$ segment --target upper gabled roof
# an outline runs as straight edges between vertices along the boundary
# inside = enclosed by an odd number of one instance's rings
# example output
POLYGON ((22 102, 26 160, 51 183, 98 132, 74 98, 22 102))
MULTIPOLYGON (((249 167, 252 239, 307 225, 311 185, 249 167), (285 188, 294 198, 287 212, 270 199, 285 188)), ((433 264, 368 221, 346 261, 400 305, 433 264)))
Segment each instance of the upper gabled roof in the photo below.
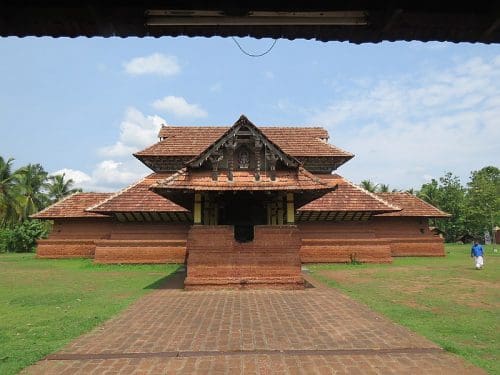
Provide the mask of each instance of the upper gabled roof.
POLYGON ((32 218, 41 219, 70 218, 103 218, 108 217, 97 213, 84 211, 85 209, 98 203, 110 197, 112 193, 92 193, 76 193, 64 198, 50 206, 31 216, 32 218))
POLYGON ((376 216, 396 216, 419 217, 450 217, 451 215, 442 211, 417 197, 407 192, 396 192, 392 193, 377 193, 378 196, 390 203, 398 206, 402 208, 400 212, 385 213, 376 216))
POLYGON ((107 197, 107 199, 87 209, 88 212, 101 213, 126 212, 186 212, 186 209, 172 202, 166 198, 160 196, 149 190, 150 186, 158 181, 171 175, 171 173, 152 173, 134 184, 118 192, 107 197))
POLYGON ((376 195, 365 190, 337 174, 331 175, 315 175, 321 177, 322 180, 327 181, 333 185, 338 185, 336 190, 328 193, 321 197, 301 207, 298 211, 341 211, 358 212, 365 211, 377 213, 400 211, 401 208, 387 202, 376 195))
MULTIPOLYGON (((319 127, 290 127, 276 126, 270 127, 268 126, 262 127, 257 128, 271 141, 278 146, 286 153, 295 157, 339 157, 347 159, 351 159, 354 155, 328 143, 328 133, 326 129, 319 127)), ((163 126, 159 133, 161 141, 145 149, 134 154, 138 158, 145 156, 196 156, 223 135, 231 127, 225 126, 163 126)))
POLYGON ((277 145, 273 142, 245 116, 241 115, 239 119, 225 132, 217 139, 198 155, 188 162, 189 167, 200 167, 213 153, 217 153, 221 149, 228 146, 231 142, 233 145, 237 135, 243 131, 251 133, 254 138, 259 140, 262 145, 289 167, 298 167, 301 163, 292 156, 285 152, 277 145))

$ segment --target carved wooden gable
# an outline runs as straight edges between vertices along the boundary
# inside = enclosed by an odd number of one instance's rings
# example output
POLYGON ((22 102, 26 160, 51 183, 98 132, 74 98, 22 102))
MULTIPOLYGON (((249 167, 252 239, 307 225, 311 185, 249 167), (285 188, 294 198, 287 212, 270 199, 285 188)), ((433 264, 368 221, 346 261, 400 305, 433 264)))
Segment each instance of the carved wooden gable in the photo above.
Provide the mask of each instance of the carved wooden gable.
POLYGON ((256 181, 260 180, 262 171, 267 172, 271 180, 275 179, 276 166, 280 166, 284 168, 299 168, 300 162, 292 156, 286 153, 278 146, 271 141, 251 122, 246 117, 242 115, 235 124, 216 141, 198 156, 187 163, 189 168, 211 168, 213 172, 212 175, 213 180, 217 180, 219 170, 226 170, 231 181, 233 177, 233 171, 253 171, 256 181))

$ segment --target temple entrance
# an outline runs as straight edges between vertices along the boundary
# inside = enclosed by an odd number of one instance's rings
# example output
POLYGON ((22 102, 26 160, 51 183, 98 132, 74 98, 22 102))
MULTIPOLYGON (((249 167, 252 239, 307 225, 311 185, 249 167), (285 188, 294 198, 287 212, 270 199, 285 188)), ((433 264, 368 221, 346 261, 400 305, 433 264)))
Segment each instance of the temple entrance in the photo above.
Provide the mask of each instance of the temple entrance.
POLYGON ((265 204, 259 194, 252 194, 248 192, 238 192, 236 193, 228 192, 219 197, 219 211, 218 216, 219 220, 218 224, 223 225, 230 225, 234 226, 234 239, 241 243, 254 241, 254 225, 267 225, 266 208, 265 204))

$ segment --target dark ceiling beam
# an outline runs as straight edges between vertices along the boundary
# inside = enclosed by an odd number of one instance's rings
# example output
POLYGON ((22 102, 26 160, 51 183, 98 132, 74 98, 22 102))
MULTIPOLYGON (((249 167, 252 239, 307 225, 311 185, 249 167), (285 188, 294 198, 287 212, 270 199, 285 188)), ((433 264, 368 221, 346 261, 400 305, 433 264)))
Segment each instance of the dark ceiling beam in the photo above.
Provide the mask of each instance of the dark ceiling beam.
POLYGON ((115 0, 103 1, 91 0, 67 1, 3 0, 0 6, 0 36, 51 36, 55 37, 100 36, 105 37, 118 36, 122 37, 169 36, 250 36, 258 38, 315 39, 323 41, 348 41, 356 43, 405 40, 500 43, 500 25, 498 7, 493 1, 460 2, 418 1, 313 1, 216 1, 212 0, 202 1, 115 0), (171 12, 192 10, 216 15, 213 25, 205 18, 195 16, 190 20, 176 18, 178 22, 187 24, 159 26, 147 26, 147 11, 157 9, 171 12), (323 17, 318 20, 317 12, 339 12, 344 11, 359 11, 367 13, 367 24, 337 25, 323 17), (282 17, 277 17, 269 24, 270 18, 264 17, 260 24, 255 12, 284 12, 282 17), (319 24, 309 24, 311 17, 307 17, 307 12, 312 12, 312 21, 319 24), (297 16, 292 12, 303 12, 297 16))

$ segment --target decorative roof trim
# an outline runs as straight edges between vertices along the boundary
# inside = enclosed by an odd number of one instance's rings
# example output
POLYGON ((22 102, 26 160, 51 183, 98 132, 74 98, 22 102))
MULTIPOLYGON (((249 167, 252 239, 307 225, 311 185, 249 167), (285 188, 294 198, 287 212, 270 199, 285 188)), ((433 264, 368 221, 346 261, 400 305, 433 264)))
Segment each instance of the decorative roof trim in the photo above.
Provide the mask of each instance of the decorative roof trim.
POLYGON ((254 124, 245 116, 241 115, 237 121, 215 141, 196 157, 189 161, 186 165, 193 167, 201 166, 209 157, 212 153, 217 151, 226 144, 226 143, 231 136, 235 136, 240 128, 244 126, 249 128, 254 136, 258 135, 264 144, 266 146, 275 153, 279 155, 281 159, 283 159, 287 165, 297 166, 302 165, 296 158, 283 151, 280 147, 273 142, 254 124))

